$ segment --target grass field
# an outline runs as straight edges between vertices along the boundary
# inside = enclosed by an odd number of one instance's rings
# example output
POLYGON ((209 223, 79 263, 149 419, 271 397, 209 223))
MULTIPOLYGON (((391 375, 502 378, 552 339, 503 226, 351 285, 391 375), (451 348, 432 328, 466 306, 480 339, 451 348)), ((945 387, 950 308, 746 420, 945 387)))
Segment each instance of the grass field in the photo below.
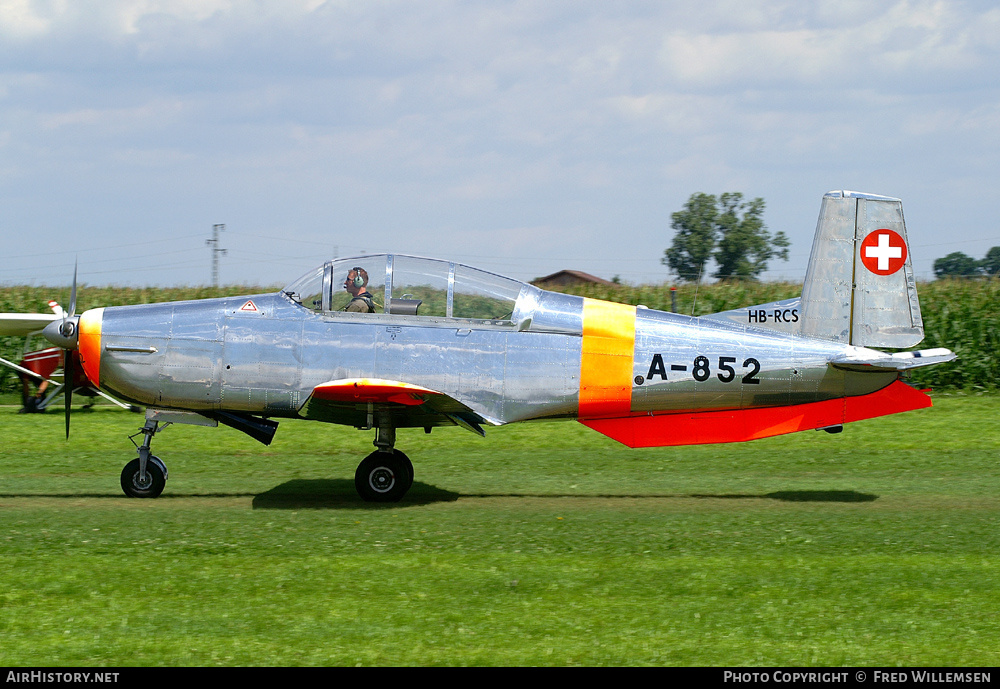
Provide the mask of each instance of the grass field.
POLYGON ((807 432, 739 445, 630 450, 573 422, 525 424, 490 430, 485 440, 457 429, 399 432, 398 446, 414 460, 417 482, 401 504, 365 505, 353 493, 354 466, 371 448, 371 434, 314 423, 283 422, 273 445, 267 448, 231 430, 172 426, 156 437, 153 448, 171 470, 164 496, 152 501, 126 499, 118 486, 119 471, 136 454, 126 438, 142 424, 141 416, 103 406, 74 416, 71 442, 63 441, 62 414, 16 415, 16 407, 0 408, 0 666, 259 665, 999 665, 1000 661, 1000 395, 936 396, 934 408, 849 425, 841 435, 807 432))

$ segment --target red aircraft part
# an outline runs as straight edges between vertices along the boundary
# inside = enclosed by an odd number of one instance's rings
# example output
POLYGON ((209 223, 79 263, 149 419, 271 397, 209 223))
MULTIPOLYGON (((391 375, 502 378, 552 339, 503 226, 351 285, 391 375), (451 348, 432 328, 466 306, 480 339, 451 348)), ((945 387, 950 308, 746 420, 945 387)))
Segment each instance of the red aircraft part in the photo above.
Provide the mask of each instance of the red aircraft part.
MULTIPOLYGON (((55 371, 63 367, 64 358, 64 349, 53 347, 28 353, 20 362, 21 366, 45 378, 51 378, 55 371)), ((91 384, 87 378, 80 363, 79 354, 76 350, 72 350, 71 354, 75 359, 75 365, 74 387, 85 387, 91 384)))
POLYGON ((932 406, 930 397, 898 380, 885 388, 867 395, 789 406, 754 409, 678 413, 603 419, 579 419, 584 425, 630 447, 653 447, 736 442, 747 441, 805 430, 822 428, 932 406))
POLYGON ((355 379, 321 384, 314 389, 312 396, 320 400, 344 402, 363 402, 394 403, 411 406, 422 404, 428 395, 438 396, 440 393, 415 385, 392 381, 373 379, 355 379))
POLYGON ((50 378, 56 370, 62 367, 63 363, 63 351, 61 348, 53 347, 27 353, 20 363, 21 366, 37 374, 46 378, 50 378))

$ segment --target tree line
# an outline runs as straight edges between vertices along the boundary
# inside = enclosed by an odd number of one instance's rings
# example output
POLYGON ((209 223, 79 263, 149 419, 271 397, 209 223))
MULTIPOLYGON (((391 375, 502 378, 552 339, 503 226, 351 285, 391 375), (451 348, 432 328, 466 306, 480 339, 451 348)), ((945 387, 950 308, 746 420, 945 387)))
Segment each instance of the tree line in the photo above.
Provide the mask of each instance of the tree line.
POLYGON ((1000 246, 990 248, 983 260, 978 260, 962 252, 953 252, 944 257, 935 260, 932 268, 936 278, 951 278, 995 277, 1000 276, 1000 246))
MULTIPOLYGON (((691 195, 682 209, 670 215, 674 236, 670 247, 665 250, 661 262, 672 270, 682 282, 700 283, 707 275, 706 270, 709 262, 714 260, 716 269, 710 276, 725 281, 757 281, 772 259, 788 260, 789 239, 782 231, 771 233, 763 222, 764 200, 759 197, 747 201, 740 192, 727 192, 717 196, 699 192, 691 195)), ((954 252, 934 261, 933 270, 936 278, 1000 277, 1000 246, 990 248, 983 259, 978 260, 962 252, 954 252)))

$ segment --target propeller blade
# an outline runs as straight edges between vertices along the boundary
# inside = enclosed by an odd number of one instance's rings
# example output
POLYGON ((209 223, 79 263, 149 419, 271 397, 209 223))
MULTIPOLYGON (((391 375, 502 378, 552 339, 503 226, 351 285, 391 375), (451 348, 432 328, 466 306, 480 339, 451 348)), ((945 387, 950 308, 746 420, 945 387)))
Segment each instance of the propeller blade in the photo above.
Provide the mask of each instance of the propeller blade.
POLYGON ((69 440, 70 428, 70 421, 72 400, 72 396, 75 380, 75 358, 73 350, 64 350, 64 367, 65 413, 65 421, 66 439, 69 440))
POLYGON ((75 260, 74 269, 74 275, 69 306, 69 317, 75 316, 77 292, 77 284, 78 262, 75 260))
MULTIPOLYGON (((75 360, 74 350, 66 349, 64 354, 65 425, 66 437, 68 441, 70 433, 70 426, 72 395, 75 382, 75 360)), ((65 331, 66 319, 64 315, 64 336, 77 338, 76 328, 78 322, 72 320, 76 313, 77 295, 78 260, 74 261, 74 272, 69 307, 69 318, 72 323, 72 333, 65 331)))

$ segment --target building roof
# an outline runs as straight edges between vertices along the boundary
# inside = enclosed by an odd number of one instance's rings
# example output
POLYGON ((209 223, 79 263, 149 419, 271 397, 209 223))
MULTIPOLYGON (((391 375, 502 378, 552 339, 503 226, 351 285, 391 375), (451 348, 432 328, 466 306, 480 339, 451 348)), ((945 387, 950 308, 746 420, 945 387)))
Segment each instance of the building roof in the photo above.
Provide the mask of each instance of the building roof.
POLYGON ((563 284, 588 283, 606 285, 614 285, 615 283, 592 275, 581 271, 571 270, 562 270, 544 277, 537 278, 533 280, 533 284, 563 284))

